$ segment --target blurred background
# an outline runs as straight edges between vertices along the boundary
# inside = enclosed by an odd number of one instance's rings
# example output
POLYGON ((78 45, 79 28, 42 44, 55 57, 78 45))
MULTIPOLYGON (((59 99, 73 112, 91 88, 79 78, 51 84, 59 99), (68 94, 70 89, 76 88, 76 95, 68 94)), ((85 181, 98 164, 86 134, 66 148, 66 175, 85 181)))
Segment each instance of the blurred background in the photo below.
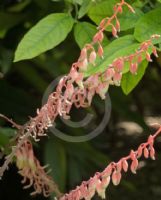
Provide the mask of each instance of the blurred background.
MULTIPOLYGON (((134 149, 141 143, 145 141, 149 134, 155 131, 149 128, 149 124, 156 122, 161 123, 161 53, 158 59, 154 58, 154 62, 149 64, 144 77, 140 83, 129 96, 125 96, 120 87, 110 87, 109 94, 112 104, 112 109, 110 119, 103 132, 93 139, 87 142, 81 143, 72 143, 61 140, 49 132, 48 137, 44 138, 38 143, 34 145, 35 153, 43 165, 48 164, 52 170, 50 174, 58 184, 62 192, 66 192, 80 184, 83 180, 87 180, 97 171, 103 170, 110 161, 116 161, 121 157, 129 153, 130 149, 134 149)), ((28 120, 30 116, 35 116, 35 112, 42 104, 42 97, 47 87, 55 78, 68 72, 72 63, 77 59, 80 50, 73 37, 73 32, 70 33, 64 42, 57 47, 33 59, 16 63, 13 63, 14 53, 18 43, 26 32, 37 22, 42 18, 50 13, 68 11, 73 9, 72 1, 32 0, 0 0, 0 112, 20 124, 24 124, 28 120)), ((157 200, 161 198, 161 138, 157 139, 155 146, 157 153, 157 157, 156 161, 146 160, 141 161, 137 176, 130 173, 124 174, 121 183, 118 187, 110 186, 107 190, 107 198, 115 200, 119 198, 121 200, 136 199, 157 200)), ((59 119, 56 122, 57 128, 65 133, 73 136, 84 135, 90 131, 95 129, 100 122, 104 114, 104 103, 99 97, 95 97, 92 106, 86 110, 82 109, 72 109, 71 118, 74 121, 80 121, 90 112, 93 116, 91 121, 87 126, 80 128, 74 128, 67 126, 59 119)), ((5 200, 14 199, 19 200, 40 199, 44 199, 42 196, 30 197, 31 190, 23 190, 21 182, 22 178, 18 175, 16 167, 13 164, 0 182, 0 199, 5 200)), ((9 124, 0 119, 0 145, 1 151, 7 145, 11 137, 15 134, 15 130, 9 124)), ((153 3, 156 1, 149 1, 144 8, 148 10, 151 2, 153 3)), ((82 20, 84 21, 91 22, 86 15, 82 20)), ((2 157, 0 164, 4 161, 2 157)), ((96 195, 95 199, 99 199, 96 195)))

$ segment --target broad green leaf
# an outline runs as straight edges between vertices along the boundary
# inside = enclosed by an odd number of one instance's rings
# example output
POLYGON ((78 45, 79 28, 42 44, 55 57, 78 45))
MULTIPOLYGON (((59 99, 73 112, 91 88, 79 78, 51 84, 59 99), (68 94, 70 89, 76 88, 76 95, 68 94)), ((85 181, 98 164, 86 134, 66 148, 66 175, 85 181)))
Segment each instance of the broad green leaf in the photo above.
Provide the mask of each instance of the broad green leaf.
POLYGON ((49 164, 49 167, 52 169, 51 174, 55 181, 58 185, 60 187, 61 191, 64 191, 65 187, 66 179, 66 173, 67 167, 66 154, 64 146, 59 142, 55 139, 50 139, 47 143, 45 147, 45 153, 44 155, 45 163, 49 164))
MULTIPOLYGON (((93 37, 96 33, 97 31, 96 26, 93 25, 87 22, 80 22, 78 23, 77 23, 74 29, 74 33, 75 39, 80 48, 83 48, 85 44, 92 42, 93 37)), ((107 38, 104 38, 104 42, 103 45, 106 44, 107 46, 108 42, 107 38)))
POLYGON ((145 59, 139 66, 138 71, 136 75, 134 75, 129 72, 123 75, 121 83, 121 87, 123 91, 126 95, 130 93, 136 86, 139 83, 143 76, 148 65, 148 63, 145 59))
POLYGON ((83 17, 88 11, 92 5, 93 2, 90 0, 84 0, 78 13, 78 17, 79 19, 83 17))
MULTIPOLYGON (((108 0, 106 1, 101 3, 95 6, 92 6, 89 11, 88 14, 88 15, 92 21, 93 21, 98 25, 101 21, 103 18, 112 16, 113 12, 113 6, 119 1, 115 0, 108 0)), ((123 12, 122 14, 118 14, 118 18, 120 22, 121 28, 121 30, 126 30, 134 27, 139 18, 143 15, 143 13, 140 9, 136 8, 135 9, 136 14, 131 13, 127 7, 125 7, 123 12)), ((111 27, 107 29, 107 30, 111 30, 111 27)), ((115 20, 114 23, 115 25, 115 20)))
MULTIPOLYGON (((137 23, 135 27, 134 36, 139 42, 145 41, 145 40, 149 39, 151 35, 156 34, 160 34, 161 36, 161 18, 160 20, 161 12, 161 7, 159 7, 149 12, 142 17, 140 19, 137 23)), ((155 42, 158 42, 156 43, 161 42, 161 39, 160 39, 155 42)))
POLYGON ((16 51, 15 56, 14 62, 15 62, 26 59, 30 59, 48 50, 53 48, 63 41, 71 30, 74 22, 73 18, 69 15, 65 13, 57 13, 55 14, 51 14, 39 21, 24 37, 19 44, 16 51))
POLYGON ((88 70, 85 74, 85 76, 89 76, 93 74, 98 72, 102 72, 106 70, 110 63, 115 59, 121 56, 129 55, 129 54, 134 52, 139 46, 139 44, 137 43, 132 35, 128 35, 123 37, 122 37, 115 40, 108 45, 104 48, 104 59, 98 58, 97 58, 96 62, 96 66, 90 65, 88 70))

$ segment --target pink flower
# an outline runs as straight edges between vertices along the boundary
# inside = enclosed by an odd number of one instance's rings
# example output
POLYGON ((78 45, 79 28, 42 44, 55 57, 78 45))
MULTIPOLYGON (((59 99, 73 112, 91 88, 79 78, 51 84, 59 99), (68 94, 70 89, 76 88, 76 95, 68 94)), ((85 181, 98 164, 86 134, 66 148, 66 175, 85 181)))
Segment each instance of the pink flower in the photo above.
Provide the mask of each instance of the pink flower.
POLYGON ((137 74, 138 66, 138 64, 136 63, 131 63, 130 66, 130 72, 133 74, 137 74))
POLYGON ((89 59, 89 63, 93 64, 94 66, 95 64, 96 56, 97 56, 95 51, 92 51, 90 54, 89 59))
POLYGON ((122 58, 116 58, 118 59, 114 60, 112 64, 116 72, 122 72, 124 65, 124 59, 122 58))

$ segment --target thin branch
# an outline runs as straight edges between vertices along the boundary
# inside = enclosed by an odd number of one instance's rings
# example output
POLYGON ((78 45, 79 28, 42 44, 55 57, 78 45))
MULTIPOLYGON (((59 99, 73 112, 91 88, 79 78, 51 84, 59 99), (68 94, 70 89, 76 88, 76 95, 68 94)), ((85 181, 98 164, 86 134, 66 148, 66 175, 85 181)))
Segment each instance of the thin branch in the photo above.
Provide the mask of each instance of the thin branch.
POLYGON ((12 126, 19 130, 20 128, 21 130, 22 126, 17 124, 18 123, 16 123, 11 119, 10 119, 4 115, 2 114, 0 114, 0 118, 1 118, 12 124, 12 126))

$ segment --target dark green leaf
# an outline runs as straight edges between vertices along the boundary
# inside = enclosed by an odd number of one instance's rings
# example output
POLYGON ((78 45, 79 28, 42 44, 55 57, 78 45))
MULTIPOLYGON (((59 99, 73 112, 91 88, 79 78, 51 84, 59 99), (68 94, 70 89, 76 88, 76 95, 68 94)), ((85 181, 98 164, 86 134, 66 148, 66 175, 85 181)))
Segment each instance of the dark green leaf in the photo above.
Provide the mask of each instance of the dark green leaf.
POLYGON ((92 1, 90 0, 86 0, 82 2, 84 3, 82 4, 80 9, 78 13, 78 17, 79 19, 83 17, 88 11, 90 8, 92 4, 92 1))
POLYGON ((121 83, 121 87, 123 91, 126 95, 128 94, 135 88, 142 78, 148 65, 148 63, 145 59, 139 66, 138 71, 136 75, 134 75, 129 72, 123 75, 121 83))
MULTIPOLYGON (((150 38, 151 35, 156 34, 160 34, 161 36, 161 22, 160 18, 161 14, 161 7, 159 7, 149 12, 142 17, 140 19, 137 23, 135 27, 135 30, 134 35, 136 39, 140 42, 144 41, 150 38)), ((160 39, 156 41, 158 44, 158 41, 161 42, 161 37, 160 39)))
POLYGON ((45 155, 44 153, 45 159, 45 163, 49 164, 49 167, 52 169, 51 174, 55 181, 58 185, 62 191, 64 191, 66 180, 66 172, 67 168, 66 163, 67 165, 66 157, 66 153, 64 147, 61 143, 56 140, 54 140, 50 139, 47 143, 45 147, 45 155))
MULTIPOLYGON (((117 2, 117 0, 109 0, 102 2, 95 6, 91 7, 88 13, 89 16, 91 20, 92 20, 98 25, 101 21, 103 18, 112 16, 113 12, 113 7, 117 2)), ((120 22, 121 28, 121 30, 126 30, 134 27, 139 18, 143 15, 143 13, 140 9, 136 8, 135 11, 136 12, 135 14, 129 11, 130 10, 126 7, 123 12, 123 13, 118 15, 118 18, 120 22)), ((107 29, 111 31, 111 27, 107 29)), ((114 23, 115 25, 115 20, 114 23)))
POLYGON ((135 42, 134 38, 132 35, 128 35, 123 37, 122 37, 115 40, 104 48, 104 59, 98 58, 97 58, 96 62, 96 66, 91 65, 90 67, 89 65, 89 70, 84 74, 87 76, 89 76, 93 74, 98 72, 102 72, 106 70, 110 63, 115 59, 121 56, 129 55, 129 54, 134 52, 139 46, 139 44, 135 42))
MULTIPOLYGON (((74 33, 75 39, 80 48, 83 48, 85 44, 91 43, 93 38, 93 37, 97 31, 96 26, 93 25, 87 22, 80 22, 78 23, 77 23, 74 29, 74 33)), ((103 45, 108 44, 108 41, 106 37, 104 39, 103 45)))

